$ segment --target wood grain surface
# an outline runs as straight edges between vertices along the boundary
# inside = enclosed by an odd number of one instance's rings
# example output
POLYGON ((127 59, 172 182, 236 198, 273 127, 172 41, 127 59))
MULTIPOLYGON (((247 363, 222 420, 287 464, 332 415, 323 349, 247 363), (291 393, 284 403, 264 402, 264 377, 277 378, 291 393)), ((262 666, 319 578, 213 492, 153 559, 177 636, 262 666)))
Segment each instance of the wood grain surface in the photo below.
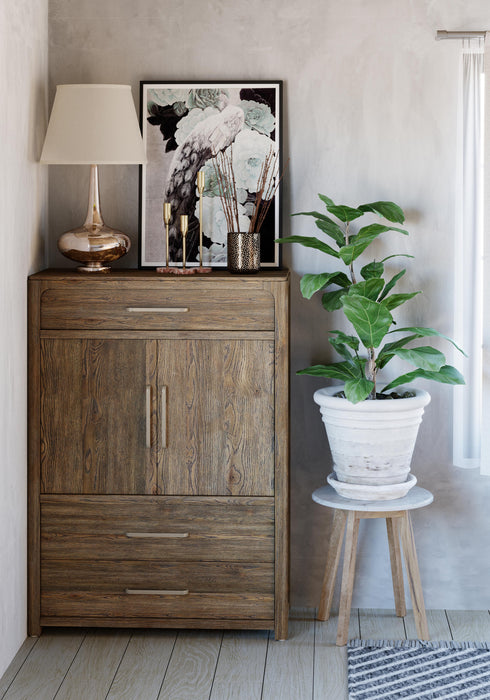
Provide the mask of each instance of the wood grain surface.
MULTIPOLYGON (((60 696, 96 700, 166 700, 177 697, 217 700, 255 700, 259 698, 325 700, 347 700, 347 648, 335 646, 337 619, 335 611, 328 622, 315 622, 315 609, 293 611, 290 639, 284 643, 274 642, 269 632, 239 631, 212 631, 191 633, 187 630, 129 630, 123 633, 113 630, 96 635, 85 630, 47 630, 38 638, 29 637, 0 681, 0 698, 6 700, 58 700, 60 696), (294 673, 299 665, 302 669, 299 675, 294 673)), ((488 611, 458 611, 428 610, 427 614, 431 639, 488 642, 490 616, 488 611)), ((415 624, 410 610, 405 619, 406 635, 401 621, 392 610, 352 610, 348 638, 367 640, 378 634, 380 639, 397 639, 414 638, 415 624)), ((235 620, 228 624, 243 624, 244 620, 235 620)), ((207 624, 221 624, 210 619, 207 624)), ((188 626, 185 619, 180 626, 188 626)))
POLYGON ((29 631, 38 634, 42 625, 102 624, 181 627, 184 617, 191 626, 250 627, 255 619, 258 630, 274 624, 276 639, 287 637, 289 602, 289 490, 288 459, 289 288, 287 271, 271 271, 252 276, 233 276, 223 272, 172 280, 150 271, 115 271, 102 279, 58 269, 34 274, 29 281, 30 366, 29 389, 29 631), (188 596, 126 594, 133 589, 155 591, 189 590, 188 596))
POLYGON ((89 298, 83 288, 77 289, 58 284, 46 289, 42 298, 41 329, 83 328, 104 329, 174 329, 205 330, 209 328, 231 330, 244 329, 253 331, 274 328, 274 314, 273 299, 263 290, 240 290, 240 294, 230 294, 229 290, 221 290, 213 283, 201 285, 198 293, 191 287, 166 281, 164 285, 149 295, 146 289, 138 289, 130 285, 123 289, 113 290, 110 284, 92 288, 89 298))

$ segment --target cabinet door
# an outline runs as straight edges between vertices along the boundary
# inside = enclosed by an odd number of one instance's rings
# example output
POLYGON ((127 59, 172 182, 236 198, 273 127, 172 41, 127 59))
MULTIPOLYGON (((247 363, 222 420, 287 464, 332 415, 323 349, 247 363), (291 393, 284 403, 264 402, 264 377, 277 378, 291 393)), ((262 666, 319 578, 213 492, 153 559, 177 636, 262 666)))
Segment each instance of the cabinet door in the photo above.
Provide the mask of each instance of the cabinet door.
POLYGON ((196 338, 160 340, 158 351, 159 421, 160 428, 157 432, 158 474, 158 493, 174 495, 272 495, 274 485, 274 344, 272 340, 235 338, 225 339, 196 338))
POLYGON ((57 493, 114 494, 144 494, 156 491, 155 470, 151 460, 152 424, 156 402, 156 392, 154 381, 157 345, 155 341, 118 339, 74 338, 44 338, 41 342, 41 475, 43 492, 57 493))

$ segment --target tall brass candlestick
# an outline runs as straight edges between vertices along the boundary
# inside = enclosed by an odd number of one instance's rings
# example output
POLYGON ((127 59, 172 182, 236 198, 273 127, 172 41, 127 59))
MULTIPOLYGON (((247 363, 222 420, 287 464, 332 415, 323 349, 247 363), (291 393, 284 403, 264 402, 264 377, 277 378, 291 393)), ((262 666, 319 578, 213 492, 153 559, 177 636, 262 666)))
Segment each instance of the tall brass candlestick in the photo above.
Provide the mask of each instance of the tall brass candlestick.
POLYGON ((188 230, 188 215, 181 215, 180 219, 181 227, 181 232, 183 240, 183 258, 182 256, 183 264, 183 269, 187 268, 186 267, 186 238, 188 230))
POLYGON ((163 215, 166 232, 166 267, 169 268, 169 225, 171 217, 171 203, 165 202, 163 206, 163 215))
POLYGON ((203 265, 203 239, 202 222, 203 214, 202 210, 203 202, 203 193, 205 182, 205 175, 203 171, 199 171, 197 174, 197 187, 199 194, 199 264, 201 268, 203 265))

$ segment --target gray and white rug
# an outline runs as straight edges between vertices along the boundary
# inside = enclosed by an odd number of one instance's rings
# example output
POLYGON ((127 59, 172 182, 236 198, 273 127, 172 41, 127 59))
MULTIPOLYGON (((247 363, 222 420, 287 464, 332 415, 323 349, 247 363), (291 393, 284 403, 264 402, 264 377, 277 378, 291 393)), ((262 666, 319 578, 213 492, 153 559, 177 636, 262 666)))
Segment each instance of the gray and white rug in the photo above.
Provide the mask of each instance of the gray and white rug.
POLYGON ((367 640, 350 640, 347 646, 349 700, 422 700, 442 699, 447 700, 490 700, 490 647, 487 643, 449 642, 442 642, 367 640))

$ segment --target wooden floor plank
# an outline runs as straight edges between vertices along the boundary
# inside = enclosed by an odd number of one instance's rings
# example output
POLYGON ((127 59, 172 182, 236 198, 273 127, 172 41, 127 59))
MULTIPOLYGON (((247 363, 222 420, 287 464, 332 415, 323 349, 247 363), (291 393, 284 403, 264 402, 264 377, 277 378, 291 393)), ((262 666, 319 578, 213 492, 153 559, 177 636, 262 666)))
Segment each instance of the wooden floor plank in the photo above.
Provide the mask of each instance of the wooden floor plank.
POLYGON ((275 641, 270 637, 265 674, 262 700, 311 700, 313 688, 314 629, 315 623, 315 609, 299 609, 292 612, 289 625, 289 637, 287 641, 275 641))
POLYGON ((161 691, 159 695, 159 700, 201 700, 208 698, 211 690, 223 634, 222 632, 206 631, 187 631, 179 632, 161 691))
MULTIPOLYGON (((101 630, 88 633, 83 630, 46 630, 39 639, 28 639, 0 681, 0 699, 5 700, 156 700, 259 700, 325 700, 347 700, 347 670, 346 647, 336 647, 337 615, 333 614, 328 622, 315 622, 315 609, 295 609, 291 616, 289 641, 277 642, 265 632, 235 631, 194 631, 146 630, 132 633, 126 630, 101 630)), ((490 642, 490 613, 485 611, 427 611, 430 639, 465 641, 490 642)), ((404 622, 391 610, 353 610, 350 617, 349 638, 378 639, 400 639, 416 637, 413 615, 409 610, 404 622)))
MULTIPOLYGON (((444 610, 429 610, 431 611, 426 611, 430 640, 435 641, 449 641, 452 639, 451 632, 447 619, 446 614, 444 610)), ((412 610, 408 610, 405 619, 405 630, 406 628, 407 639, 418 639, 413 612, 412 610)))
POLYGON ((40 637, 4 696, 4 700, 52 700, 60 687, 67 672, 83 641, 85 636, 83 632, 63 631, 50 632, 45 633, 40 637))
POLYGON ((370 639, 378 640, 382 639, 391 640, 402 640, 406 639, 404 623, 402 618, 397 617, 394 610, 376 609, 361 609, 359 612, 359 619, 361 638, 365 640, 370 639))
POLYGON ((212 689, 210 700, 260 700, 261 698, 269 635, 267 631, 226 631, 224 634, 212 689))
MULTIPOLYGON (((347 679, 347 647, 337 647, 336 642, 338 618, 338 613, 332 614, 327 622, 316 621, 315 626, 315 652, 313 676, 314 680, 314 689, 313 700, 324 700, 328 698, 339 700, 347 700, 348 696, 347 679)), ((359 637, 358 609, 351 609, 349 628, 349 639, 359 637)))
POLYGON ((56 696, 56 700, 81 700, 81 698, 93 700, 105 700, 129 641, 131 633, 125 630, 100 630, 87 634, 56 696))
POLYGON ((148 630, 133 633, 109 692, 106 700, 157 700, 173 649, 177 635, 176 631, 164 630, 148 630))
POLYGON ((8 689, 21 669, 26 659, 32 651, 33 648, 38 641, 38 637, 28 637, 24 642, 0 680, 0 698, 3 698, 8 689))
POLYGON ((490 642, 490 616, 487 610, 481 611, 447 611, 447 614, 454 641, 490 642))

